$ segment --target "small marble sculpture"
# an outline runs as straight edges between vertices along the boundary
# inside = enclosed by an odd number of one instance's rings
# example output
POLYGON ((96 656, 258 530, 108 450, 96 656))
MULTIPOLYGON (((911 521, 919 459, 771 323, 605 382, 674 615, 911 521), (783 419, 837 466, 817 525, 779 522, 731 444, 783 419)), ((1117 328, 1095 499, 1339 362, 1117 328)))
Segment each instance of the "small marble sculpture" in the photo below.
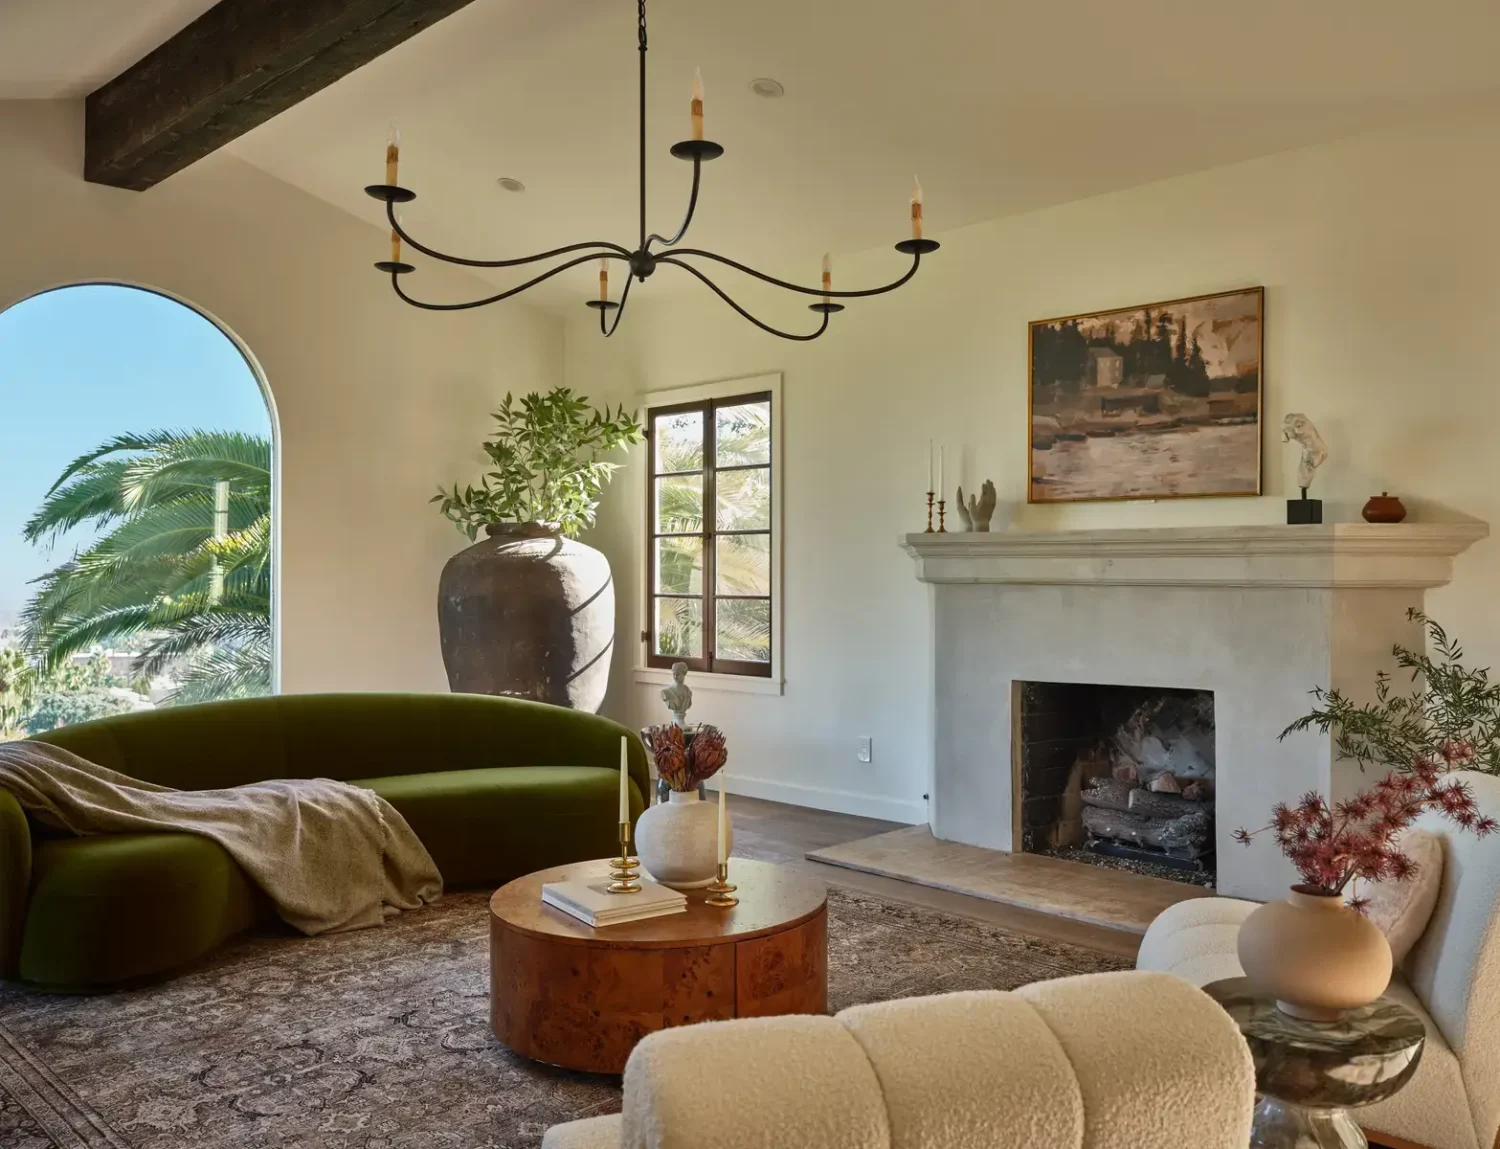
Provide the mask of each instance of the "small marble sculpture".
POLYGON ((997 503, 996 489, 991 481, 985 480, 982 485, 981 496, 969 495, 967 503, 961 486, 958 487, 957 511, 966 531, 979 532, 988 532, 991 528, 991 522, 997 503))
POLYGON ((1327 446, 1314 425, 1305 415, 1298 413, 1289 413, 1284 418, 1282 430, 1283 442, 1296 442, 1301 446, 1302 452, 1298 470, 1298 484, 1305 499, 1314 477, 1315 470, 1326 461, 1328 454, 1327 446))
POLYGON ((671 668, 673 684, 661 691, 661 698, 671 713, 675 724, 684 730, 688 726, 686 715, 692 704, 692 690, 685 683, 685 678, 688 668, 686 662, 674 662, 671 668))

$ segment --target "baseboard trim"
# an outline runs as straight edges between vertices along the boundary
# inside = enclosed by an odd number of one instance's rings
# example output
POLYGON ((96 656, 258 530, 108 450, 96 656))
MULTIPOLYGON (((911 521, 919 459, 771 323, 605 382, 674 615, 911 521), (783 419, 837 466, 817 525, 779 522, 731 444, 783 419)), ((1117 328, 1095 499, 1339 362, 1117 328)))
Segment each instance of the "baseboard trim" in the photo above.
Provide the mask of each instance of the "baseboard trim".
POLYGON ((766 779, 749 778, 730 774, 730 793, 793 805, 909 824, 925 823, 929 819, 925 801, 907 801, 836 789, 813 787, 766 779))

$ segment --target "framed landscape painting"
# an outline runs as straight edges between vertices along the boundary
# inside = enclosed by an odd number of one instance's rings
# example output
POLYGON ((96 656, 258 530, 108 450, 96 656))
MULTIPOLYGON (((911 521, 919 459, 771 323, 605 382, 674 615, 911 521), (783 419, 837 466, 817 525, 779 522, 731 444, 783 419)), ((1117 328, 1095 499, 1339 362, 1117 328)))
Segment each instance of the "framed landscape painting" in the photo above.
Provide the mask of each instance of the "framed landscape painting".
POLYGON ((1261 488, 1261 441, 1263 325, 1263 288, 1255 288, 1030 323, 1029 333, 1029 503, 1258 495, 1261 488))

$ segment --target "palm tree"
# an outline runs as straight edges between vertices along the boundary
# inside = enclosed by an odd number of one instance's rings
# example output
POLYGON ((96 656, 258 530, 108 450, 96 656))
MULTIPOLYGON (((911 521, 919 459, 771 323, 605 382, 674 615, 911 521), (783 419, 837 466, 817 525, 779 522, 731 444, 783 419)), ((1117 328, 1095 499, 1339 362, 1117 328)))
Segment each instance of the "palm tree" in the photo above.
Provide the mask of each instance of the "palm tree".
POLYGON ((265 438, 236 432, 160 430, 119 436, 69 463, 23 531, 30 543, 54 543, 71 529, 87 522, 106 531, 84 551, 37 580, 39 588, 22 613, 22 637, 46 673, 96 644, 141 638, 146 642, 136 668, 142 676, 154 676, 173 664, 181 664, 173 702, 263 694, 271 688, 270 442, 265 438))

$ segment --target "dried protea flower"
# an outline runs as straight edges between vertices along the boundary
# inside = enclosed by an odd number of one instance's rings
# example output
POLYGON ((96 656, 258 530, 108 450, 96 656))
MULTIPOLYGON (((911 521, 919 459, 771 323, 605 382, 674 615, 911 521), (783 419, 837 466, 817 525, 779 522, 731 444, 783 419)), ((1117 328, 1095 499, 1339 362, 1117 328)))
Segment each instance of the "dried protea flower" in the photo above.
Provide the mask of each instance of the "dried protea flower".
POLYGON ((689 776, 695 786, 715 774, 727 761, 727 748, 724 736, 717 728, 704 724, 695 731, 688 747, 689 776))
POLYGON ((686 745, 683 730, 673 722, 651 727, 644 732, 645 741, 651 753, 659 775, 671 789, 681 791, 695 788, 687 782, 688 764, 686 745))

